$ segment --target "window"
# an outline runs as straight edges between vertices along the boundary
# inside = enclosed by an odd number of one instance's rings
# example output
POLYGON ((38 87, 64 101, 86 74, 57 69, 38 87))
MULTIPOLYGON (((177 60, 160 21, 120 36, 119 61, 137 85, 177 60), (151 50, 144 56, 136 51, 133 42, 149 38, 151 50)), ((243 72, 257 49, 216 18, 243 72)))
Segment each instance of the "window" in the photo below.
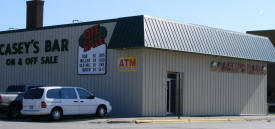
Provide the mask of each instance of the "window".
POLYGON ((77 99, 77 96, 75 92, 74 88, 62 88, 61 91, 61 98, 64 99, 77 99))
POLYGON ((32 89, 25 93, 24 95, 24 99, 41 99, 44 92, 44 89, 36 88, 38 89, 32 89))
POLYGON ((33 86, 29 86, 28 89, 29 90, 32 88, 42 87, 42 85, 31 85, 33 86))
POLYGON ((92 96, 88 91, 78 88, 77 89, 80 99, 88 99, 92 96))
POLYGON ((60 89, 52 89, 48 91, 47 94, 47 98, 60 99, 61 97, 60 93, 60 89))

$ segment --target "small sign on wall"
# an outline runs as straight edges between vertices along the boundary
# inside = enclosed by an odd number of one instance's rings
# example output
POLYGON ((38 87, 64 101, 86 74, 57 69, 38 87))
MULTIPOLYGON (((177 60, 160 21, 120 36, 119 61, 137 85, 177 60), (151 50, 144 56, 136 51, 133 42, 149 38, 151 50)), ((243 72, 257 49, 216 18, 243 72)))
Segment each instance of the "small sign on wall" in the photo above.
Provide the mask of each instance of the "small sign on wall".
POLYGON ((117 71, 120 72, 137 72, 137 57, 122 57, 118 59, 117 67, 117 71))
POLYGON ((266 74, 267 72, 267 67, 263 65, 253 64, 248 64, 232 62, 215 61, 212 61, 211 64, 211 70, 213 71, 224 72, 235 73, 239 73, 256 74, 266 74))
POLYGON ((108 23, 104 24, 100 24, 94 25, 84 30, 81 34, 79 38, 78 59, 78 74, 104 74, 106 73, 107 51, 107 43, 109 43, 111 35, 112 35, 114 26, 116 24, 111 23, 108 23))
POLYGON ((104 74, 106 70, 105 71, 106 59, 106 45, 104 40, 107 34, 107 30, 104 26, 96 25, 90 28, 86 29, 80 37, 79 40, 79 48, 78 73, 81 74, 104 74))

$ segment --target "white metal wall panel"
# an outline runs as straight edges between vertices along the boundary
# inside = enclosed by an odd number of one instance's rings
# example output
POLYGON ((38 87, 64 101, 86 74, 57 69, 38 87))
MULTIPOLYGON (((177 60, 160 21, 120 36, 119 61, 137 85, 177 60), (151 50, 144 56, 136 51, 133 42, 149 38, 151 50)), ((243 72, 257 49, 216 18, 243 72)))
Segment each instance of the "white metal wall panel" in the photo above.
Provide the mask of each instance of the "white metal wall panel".
POLYGON ((186 53, 151 49, 144 49, 143 62, 144 67, 143 74, 143 115, 148 116, 166 116, 166 80, 168 72, 183 72, 183 96, 182 100, 183 106, 182 110, 184 115, 189 116, 220 115, 264 115, 267 113, 266 92, 266 87, 267 75, 255 75, 236 73, 230 73, 211 71, 210 63, 214 60, 219 61, 237 62, 246 64, 248 63, 266 65, 266 63, 261 62, 220 57, 186 53))

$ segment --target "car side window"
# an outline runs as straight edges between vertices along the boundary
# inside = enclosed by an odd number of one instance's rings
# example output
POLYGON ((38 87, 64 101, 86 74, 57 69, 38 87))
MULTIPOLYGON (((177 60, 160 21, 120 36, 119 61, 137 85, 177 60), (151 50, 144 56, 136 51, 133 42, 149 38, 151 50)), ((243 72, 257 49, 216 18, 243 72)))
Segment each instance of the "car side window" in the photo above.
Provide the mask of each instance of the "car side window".
POLYGON ((91 95, 88 91, 78 88, 77 88, 77 91, 79 95, 80 99, 90 99, 88 98, 92 96, 92 93, 91 95))
POLYGON ((75 91, 74 88, 62 88, 61 91, 61 98, 64 99, 77 99, 77 96, 75 91))
POLYGON ((50 89, 52 90, 48 90, 47 94, 47 98, 58 99, 60 99, 61 98, 60 89, 50 89))

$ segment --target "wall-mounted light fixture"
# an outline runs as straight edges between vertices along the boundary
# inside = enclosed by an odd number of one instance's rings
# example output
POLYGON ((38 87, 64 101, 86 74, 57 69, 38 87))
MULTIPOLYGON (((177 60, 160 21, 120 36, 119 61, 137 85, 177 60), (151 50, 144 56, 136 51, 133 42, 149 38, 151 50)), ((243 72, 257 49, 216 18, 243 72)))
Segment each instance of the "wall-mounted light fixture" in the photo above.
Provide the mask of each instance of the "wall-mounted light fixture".
POLYGON ((213 71, 217 70, 218 66, 218 62, 214 61, 212 61, 211 64, 211 68, 213 71))
POLYGON ((262 70, 265 74, 267 71, 267 66, 262 66, 262 70))

